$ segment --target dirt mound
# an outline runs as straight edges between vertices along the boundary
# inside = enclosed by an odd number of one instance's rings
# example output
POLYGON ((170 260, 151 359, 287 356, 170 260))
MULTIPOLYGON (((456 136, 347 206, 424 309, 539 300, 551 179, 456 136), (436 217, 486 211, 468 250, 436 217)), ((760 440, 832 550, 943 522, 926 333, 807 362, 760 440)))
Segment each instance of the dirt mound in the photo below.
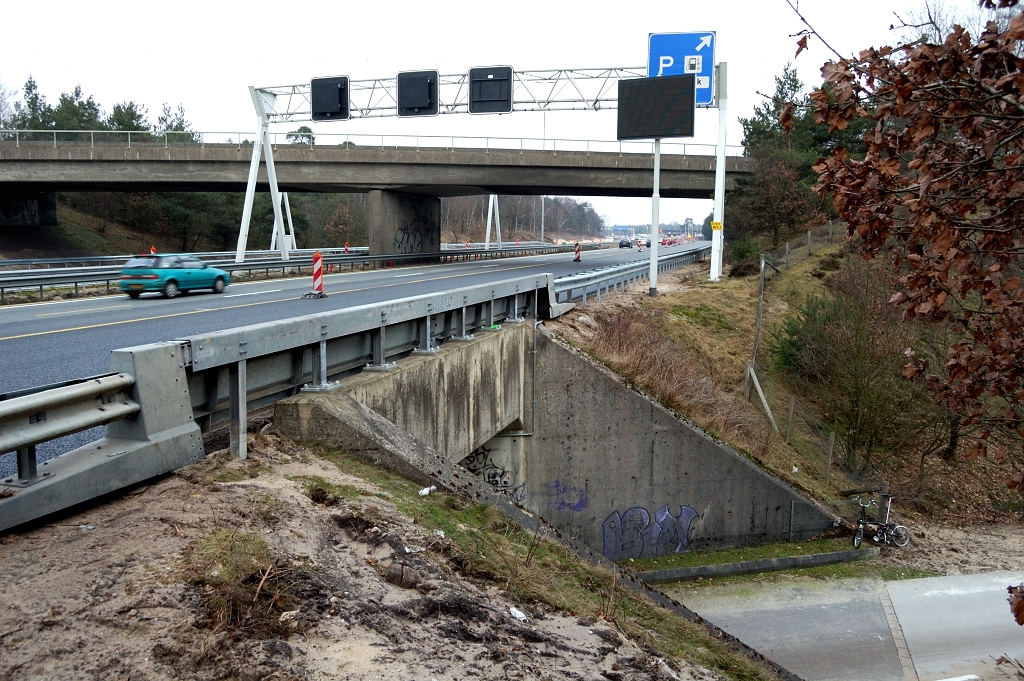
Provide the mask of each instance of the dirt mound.
POLYGON ((0 568, 8 575, 6 607, 0 613, 0 679, 337 679, 596 678, 641 680, 720 678, 698 666, 662 660, 644 643, 630 638, 607 621, 581 618, 539 602, 520 602, 501 585, 461 570, 450 539, 402 514, 391 500, 389 492, 277 437, 251 436, 249 461, 230 460, 224 451, 111 501, 30 530, 0 537, 0 568), (316 503, 306 495, 312 481, 329 492, 316 503))

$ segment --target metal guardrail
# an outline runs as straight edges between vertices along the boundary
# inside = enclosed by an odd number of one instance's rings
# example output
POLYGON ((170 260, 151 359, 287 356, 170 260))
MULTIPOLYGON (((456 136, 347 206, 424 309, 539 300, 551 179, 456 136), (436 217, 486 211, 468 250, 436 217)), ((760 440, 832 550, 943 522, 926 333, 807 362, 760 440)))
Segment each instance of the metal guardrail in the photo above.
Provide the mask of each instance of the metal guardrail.
POLYGON ((440 342, 470 340, 475 331, 540 315, 556 316, 570 307, 556 304, 552 275, 538 275, 237 328, 111 352, 111 374, 62 386, 20 391, 16 396, 0 396, 0 453, 17 451, 18 476, 0 480, 0 531, 185 465, 204 456, 201 431, 229 421, 233 454, 246 457, 246 413, 294 394, 303 388, 329 389, 330 381, 361 370, 388 370, 396 360, 413 352, 435 352, 440 342), (37 474, 35 444, 102 424, 108 425, 105 438, 45 462, 45 473, 37 474))
MULTIPOLYGON (((554 282, 557 302, 568 303, 579 299, 585 308, 591 290, 596 294, 596 302, 600 302, 602 288, 607 298, 614 292, 621 292, 627 288, 635 281, 642 281, 649 278, 650 262, 639 262, 590 270, 579 274, 561 277, 554 282)), ((666 272, 702 259, 710 254, 711 247, 707 246, 694 250, 658 256, 658 273, 666 272)))
MULTIPOLYGON (((101 255, 46 258, 0 259, 0 270, 16 271, 42 269, 61 268, 77 266, 121 265, 138 254, 122 254, 120 255, 101 255)), ((236 251, 223 251, 219 252, 193 252, 188 255, 207 261, 234 261, 236 251)), ((245 258, 279 258, 279 251, 246 251, 245 258)), ((343 248, 319 249, 323 255, 345 252, 343 248)), ((291 249, 292 254, 312 254, 316 249, 291 249)), ((350 248, 351 253, 365 253, 369 249, 365 247, 350 248)))
MULTIPOLYGON (((47 258, 0 259, 0 270, 18 271, 23 270, 61 268, 76 266, 97 266, 122 264, 138 255, 132 254, 100 255, 47 258)), ((187 254, 206 261, 234 262, 236 251, 222 251, 220 252, 191 252, 187 254)), ((323 256, 345 253, 344 248, 301 249, 291 249, 290 254, 309 255, 319 250, 323 256)), ((482 242, 471 242, 468 247, 463 243, 441 244, 441 250, 454 250, 485 249, 486 245, 482 242)), ((245 252, 245 257, 255 259, 279 257, 277 251, 254 250, 245 252)), ((349 247, 349 254, 364 254, 368 252, 368 247, 349 247)), ((534 247, 543 245, 538 241, 521 241, 516 247, 534 247)), ((496 244, 499 249, 506 245, 512 245, 510 241, 505 244, 496 244)))
MULTIPOLYGON (((473 259, 486 259, 568 251, 573 250, 573 245, 535 245, 505 246, 500 250, 496 248, 486 249, 481 245, 476 248, 455 248, 443 250, 437 253, 370 255, 363 253, 346 254, 335 251, 324 254, 323 263, 328 266, 360 265, 429 262, 452 262, 473 259)), ((43 300, 45 287, 74 286, 76 295, 80 284, 105 284, 107 292, 111 290, 110 283, 119 280, 122 266, 118 266, 73 267, 45 270, 31 269, 0 272, 0 304, 6 302, 6 292, 13 290, 39 289, 39 299, 43 300)), ((222 261, 213 260, 207 261, 210 265, 232 272, 251 272, 265 271, 268 276, 272 270, 289 271, 312 267, 312 251, 303 251, 299 256, 285 260, 278 258, 262 258, 236 263, 232 260, 222 261)), ((603 247, 604 243, 580 245, 585 250, 603 247)))
MULTIPOLYGON (((606 153, 626 153, 653 154, 653 142, 645 142, 559 138, 411 135, 381 135, 329 133, 270 132, 271 143, 276 147, 323 147, 420 148, 484 150, 501 150, 606 153)), ((203 132, 48 130, 24 130, 0 129, 0 145, 47 144, 55 147, 69 145, 138 147, 143 146, 179 146, 234 145, 239 148, 251 148, 254 132, 209 131, 203 132)), ((717 145, 662 141, 661 154, 715 156, 717 145)), ((745 148, 741 145, 726 145, 726 156, 745 156, 745 148)))

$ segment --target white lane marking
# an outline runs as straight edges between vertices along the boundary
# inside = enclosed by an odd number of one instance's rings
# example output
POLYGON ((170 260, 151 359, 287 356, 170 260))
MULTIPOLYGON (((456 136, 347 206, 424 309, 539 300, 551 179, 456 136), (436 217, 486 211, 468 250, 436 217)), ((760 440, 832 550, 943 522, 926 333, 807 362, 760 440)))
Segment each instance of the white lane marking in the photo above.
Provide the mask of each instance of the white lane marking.
POLYGON ((226 298, 230 298, 246 296, 257 295, 272 293, 281 291, 281 289, 277 289, 273 290, 261 291, 238 294, 226 295, 222 297, 226 298))
POLYGON ((979 681, 979 677, 975 675, 972 674, 970 675, 948 678, 939 681, 979 681))
POLYGON ((394 275, 394 278, 399 278, 417 276, 420 274, 418 273, 412 273, 408 274, 394 275))
POLYGON ((131 307, 128 305, 114 305, 116 306, 90 308, 69 310, 60 312, 50 313, 45 313, 37 314, 36 317, 41 317, 61 315, 74 314, 82 312, 102 310, 108 310, 127 307, 131 307))

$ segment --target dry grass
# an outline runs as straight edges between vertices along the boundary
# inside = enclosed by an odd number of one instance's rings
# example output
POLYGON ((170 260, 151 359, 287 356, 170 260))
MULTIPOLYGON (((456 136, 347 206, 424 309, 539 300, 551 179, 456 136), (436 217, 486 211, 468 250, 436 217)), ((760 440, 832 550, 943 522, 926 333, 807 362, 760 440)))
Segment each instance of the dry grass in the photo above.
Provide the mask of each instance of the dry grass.
POLYGON ((623 308, 618 310, 596 313, 595 318, 603 333, 595 334, 588 347, 589 351, 613 369, 653 395, 662 404, 687 416, 713 434, 757 456, 762 456, 770 445, 770 426, 766 418, 753 409, 741 396, 729 391, 704 365, 702 358, 692 351, 688 351, 659 332, 661 323, 656 314, 634 308, 623 308))
MULTIPOLYGON (((829 503, 836 500, 835 490, 853 487, 834 466, 830 483, 825 480, 825 446, 793 448, 774 432, 756 395, 749 402, 743 398, 744 371, 753 347, 757 306, 758 277, 707 281, 707 268, 696 265, 660 277, 658 297, 652 299, 643 293, 626 294, 577 310, 549 323, 554 335, 566 339, 668 407, 675 410, 793 486, 829 503)), ((818 269, 818 254, 770 283, 766 296, 766 329, 824 286, 822 280, 811 273, 818 269)), ((788 405, 788 394, 773 401, 774 415, 781 428, 785 428, 786 409, 778 409, 779 400, 788 405)), ((837 245, 821 252, 821 257, 829 257, 840 249, 837 245)), ((762 350, 767 342, 767 330, 762 333, 762 350)))

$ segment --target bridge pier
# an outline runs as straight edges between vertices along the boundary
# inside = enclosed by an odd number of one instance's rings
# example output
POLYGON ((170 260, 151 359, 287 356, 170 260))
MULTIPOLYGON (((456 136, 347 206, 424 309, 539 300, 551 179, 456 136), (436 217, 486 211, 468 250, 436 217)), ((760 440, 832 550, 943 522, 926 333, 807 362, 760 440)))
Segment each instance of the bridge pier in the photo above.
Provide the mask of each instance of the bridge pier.
POLYGON ((368 196, 367 207, 369 255, 431 253, 440 253, 440 198, 392 191, 372 190, 368 196))

